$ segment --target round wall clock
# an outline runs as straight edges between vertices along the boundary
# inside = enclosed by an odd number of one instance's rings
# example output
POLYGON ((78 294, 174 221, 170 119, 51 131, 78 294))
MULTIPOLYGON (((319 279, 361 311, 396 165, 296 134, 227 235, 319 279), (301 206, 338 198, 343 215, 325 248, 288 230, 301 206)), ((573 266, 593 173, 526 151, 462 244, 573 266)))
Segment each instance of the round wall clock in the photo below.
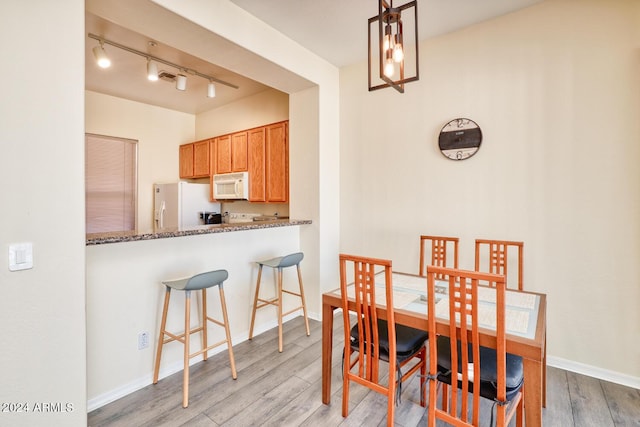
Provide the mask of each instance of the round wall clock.
POLYGON ((458 118, 450 121, 441 129, 439 136, 439 147, 443 155, 452 160, 463 160, 472 156, 479 150, 482 140, 482 133, 480 127, 472 120, 465 118, 458 118))

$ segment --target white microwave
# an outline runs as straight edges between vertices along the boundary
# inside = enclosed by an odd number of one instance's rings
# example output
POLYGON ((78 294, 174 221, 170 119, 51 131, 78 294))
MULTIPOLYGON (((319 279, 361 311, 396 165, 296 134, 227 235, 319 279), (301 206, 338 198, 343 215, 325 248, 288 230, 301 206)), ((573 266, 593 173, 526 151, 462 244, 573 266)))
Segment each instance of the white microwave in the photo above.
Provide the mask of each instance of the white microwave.
POLYGON ((235 172, 237 173, 215 174, 213 178, 214 194, 214 198, 217 200, 234 199, 248 199, 249 195, 249 181, 248 172, 235 172))

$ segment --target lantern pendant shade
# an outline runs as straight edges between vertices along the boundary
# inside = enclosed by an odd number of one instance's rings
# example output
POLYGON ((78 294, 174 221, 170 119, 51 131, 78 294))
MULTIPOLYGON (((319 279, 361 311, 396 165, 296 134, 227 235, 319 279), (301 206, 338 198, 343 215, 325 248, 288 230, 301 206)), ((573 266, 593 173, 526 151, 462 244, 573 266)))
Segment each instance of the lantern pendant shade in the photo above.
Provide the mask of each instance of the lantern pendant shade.
POLYGON ((378 15, 368 19, 368 87, 369 91, 391 87, 404 94, 404 84, 419 80, 419 72, 417 4, 416 0, 394 8, 393 0, 378 0, 378 15))

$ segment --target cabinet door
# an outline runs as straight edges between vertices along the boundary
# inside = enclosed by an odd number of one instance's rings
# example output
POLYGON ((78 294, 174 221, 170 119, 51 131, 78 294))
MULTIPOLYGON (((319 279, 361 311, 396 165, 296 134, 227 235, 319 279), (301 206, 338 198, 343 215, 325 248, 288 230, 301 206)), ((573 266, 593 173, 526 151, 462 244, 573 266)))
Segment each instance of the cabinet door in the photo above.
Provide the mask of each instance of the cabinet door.
POLYGON ((248 131, 248 167, 250 183, 249 184, 249 201, 256 202, 266 202, 265 163, 266 155, 265 151, 266 147, 265 140, 265 127, 261 127, 248 131))
POLYGON ((247 149, 247 138, 248 132, 244 131, 233 134, 231 138, 232 143, 231 154, 232 155, 231 160, 232 165, 231 166, 232 172, 243 172, 248 170, 247 149))
POLYGON ((210 163, 209 144, 209 140, 205 140, 203 141, 195 142, 193 145, 193 176, 197 178, 202 177, 208 177, 210 173, 210 163))
POLYGON ((286 122, 279 123, 267 126, 266 131, 266 202, 288 202, 288 135, 286 122))
POLYGON ((216 163, 217 165, 216 158, 217 158, 216 153, 216 147, 217 139, 213 138, 209 140, 210 167, 210 175, 209 177, 210 181, 209 194, 209 198, 211 202, 216 202, 214 195, 214 187, 213 176, 217 173, 216 168, 216 163))
POLYGON ((231 160, 232 156, 231 135, 224 135, 216 138, 216 167, 215 169, 217 174, 225 173, 229 173, 232 171, 232 167, 231 160))
POLYGON ((179 174, 180 178, 192 178, 194 173, 194 167, 193 163, 194 155, 194 147, 193 142, 189 144, 185 144, 180 146, 179 153, 179 174))

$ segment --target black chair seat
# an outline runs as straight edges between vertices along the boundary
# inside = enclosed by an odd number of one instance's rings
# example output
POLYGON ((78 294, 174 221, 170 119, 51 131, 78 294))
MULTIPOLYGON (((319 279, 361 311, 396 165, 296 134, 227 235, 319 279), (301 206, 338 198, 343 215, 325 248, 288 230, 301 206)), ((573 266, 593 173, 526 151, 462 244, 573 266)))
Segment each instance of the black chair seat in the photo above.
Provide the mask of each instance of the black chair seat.
MULTIPOLYGON (((411 357, 421 349, 428 337, 428 332, 406 326, 396 324, 396 355, 398 362, 401 362, 411 357)), ((389 346, 387 321, 378 319, 378 329, 380 348, 380 358, 385 361, 389 360, 388 350, 389 346)), ((351 340, 351 348, 357 351, 359 348, 359 335, 357 325, 351 328, 350 334, 351 340)))
MULTIPOLYGON (((496 396, 497 370, 497 363, 496 350, 484 347, 480 347, 480 392, 481 396, 493 400, 496 396)), ((506 353, 506 396, 508 402, 518 393, 522 386, 524 379, 522 357, 506 353)), ((438 356, 438 380, 446 383, 451 384, 451 368, 450 341, 448 337, 441 336, 437 338, 438 356)), ((472 354, 471 345, 468 346, 469 361, 473 361, 472 354)), ((458 363, 458 372, 461 372, 461 360, 458 363)), ((461 350, 461 345, 458 341, 458 355, 461 350)))

